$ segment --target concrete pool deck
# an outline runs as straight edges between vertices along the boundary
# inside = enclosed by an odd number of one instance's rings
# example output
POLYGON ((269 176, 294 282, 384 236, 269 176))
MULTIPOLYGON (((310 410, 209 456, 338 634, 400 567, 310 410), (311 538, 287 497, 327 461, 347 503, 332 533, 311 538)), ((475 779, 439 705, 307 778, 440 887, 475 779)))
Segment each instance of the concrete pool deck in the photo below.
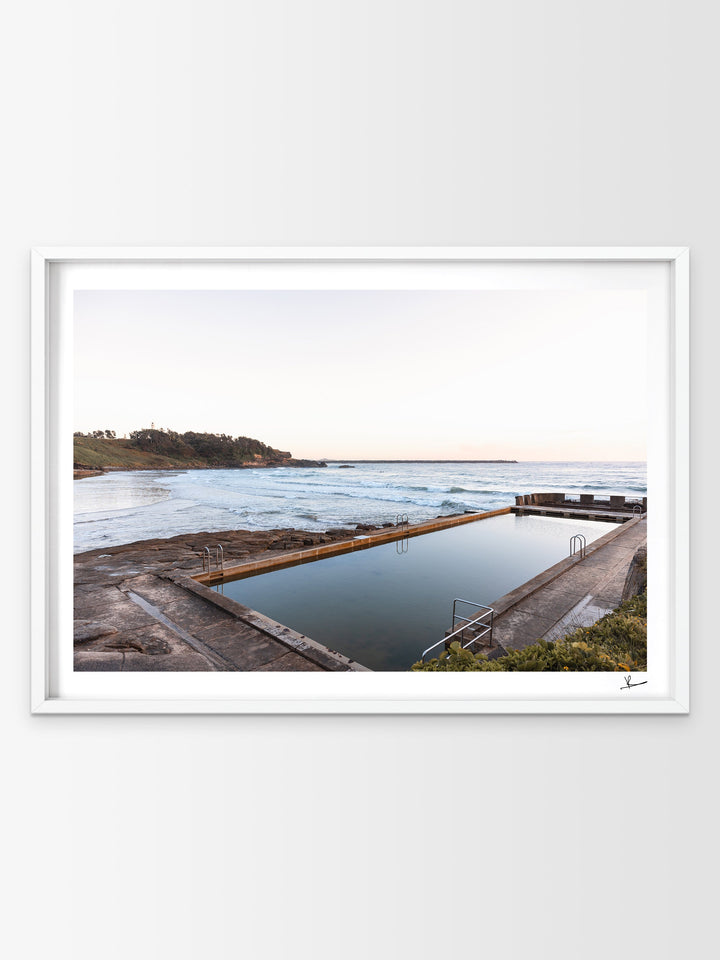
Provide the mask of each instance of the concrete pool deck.
POLYGON ((85 616, 76 624, 74 669, 78 671, 159 671, 164 672, 253 671, 343 671, 363 668, 280 625, 268 621, 264 627, 223 609, 217 601, 209 602, 192 594, 184 584, 149 574, 104 590, 101 606, 80 604, 80 612, 85 616))
POLYGON ((529 506, 516 506, 510 508, 513 513, 519 515, 531 515, 555 517, 573 519, 585 519, 595 521, 602 521, 614 523, 623 523, 628 521, 628 511, 621 511, 601 510, 582 507, 529 506))
POLYGON ((585 558, 569 557, 494 602, 493 644, 499 644, 507 650, 520 650, 540 639, 555 640, 581 626, 589 626, 621 603, 627 573, 636 551, 647 543, 647 519, 643 517, 627 521, 621 526, 588 545, 585 558))

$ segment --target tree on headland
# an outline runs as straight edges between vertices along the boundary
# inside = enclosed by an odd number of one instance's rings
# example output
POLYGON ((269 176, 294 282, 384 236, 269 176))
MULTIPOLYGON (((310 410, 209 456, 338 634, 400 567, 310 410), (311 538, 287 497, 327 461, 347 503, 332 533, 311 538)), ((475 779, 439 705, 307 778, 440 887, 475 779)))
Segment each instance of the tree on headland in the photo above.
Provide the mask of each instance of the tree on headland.
POLYGON ((84 434, 82 431, 74 431, 73 437, 95 439, 116 439, 116 434, 115 430, 105 429, 95 430, 84 434))
POLYGON ((256 459, 279 462, 290 457, 289 453, 277 450, 253 438, 189 431, 182 434, 165 428, 161 430, 152 427, 133 431, 130 435, 130 443, 138 449, 169 457, 191 460, 201 459, 211 465, 218 466, 225 465, 230 466, 246 464, 256 459))
POLYGON ((74 437, 74 462, 76 469, 166 469, 204 467, 229 468, 287 466, 302 467, 327 466, 324 462, 293 459, 291 453, 273 448, 258 440, 247 437, 189 431, 182 434, 165 427, 157 428, 151 426, 124 435, 119 439, 114 430, 97 430, 89 433, 75 432, 74 437))

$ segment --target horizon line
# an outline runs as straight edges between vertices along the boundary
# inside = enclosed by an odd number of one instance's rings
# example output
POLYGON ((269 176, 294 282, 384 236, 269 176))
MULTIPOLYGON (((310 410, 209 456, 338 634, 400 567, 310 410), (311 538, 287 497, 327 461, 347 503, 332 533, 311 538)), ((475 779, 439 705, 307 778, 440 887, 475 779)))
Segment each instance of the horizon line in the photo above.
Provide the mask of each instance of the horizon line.
POLYGON ((295 459, 316 459, 324 462, 371 463, 495 463, 512 464, 535 463, 629 463, 646 464, 648 459, 614 459, 610 458, 590 459, 553 459, 549 458, 529 459, 482 458, 478 459, 458 458, 361 458, 315 457, 299 458, 295 459))

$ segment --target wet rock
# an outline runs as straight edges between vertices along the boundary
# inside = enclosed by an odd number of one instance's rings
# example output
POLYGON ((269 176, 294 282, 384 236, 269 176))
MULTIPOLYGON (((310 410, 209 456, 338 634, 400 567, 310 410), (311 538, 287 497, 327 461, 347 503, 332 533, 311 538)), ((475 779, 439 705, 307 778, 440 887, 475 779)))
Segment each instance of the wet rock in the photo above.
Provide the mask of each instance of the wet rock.
POLYGON ((76 620, 74 626, 74 642, 79 644, 82 643, 91 643, 105 637, 111 636, 117 634, 118 630, 113 626, 107 623, 89 621, 85 620, 76 620))
POLYGON ((645 545, 639 548, 634 555, 627 572, 626 578, 622 594, 622 600, 630 599, 640 593, 644 592, 647 588, 647 546, 645 545))
POLYGON ((135 652, 150 656, 167 655, 171 653, 171 645, 161 638, 151 636, 136 637, 124 635, 125 636, 103 641, 96 649, 107 651, 135 652))

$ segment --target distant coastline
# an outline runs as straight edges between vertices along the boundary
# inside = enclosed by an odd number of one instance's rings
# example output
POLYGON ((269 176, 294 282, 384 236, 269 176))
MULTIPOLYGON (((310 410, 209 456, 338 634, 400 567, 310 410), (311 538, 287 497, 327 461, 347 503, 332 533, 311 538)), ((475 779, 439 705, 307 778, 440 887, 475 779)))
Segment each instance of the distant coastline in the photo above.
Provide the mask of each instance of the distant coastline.
POLYGON ((325 468, 331 465, 336 469, 350 468, 356 464, 446 464, 451 465, 474 464, 520 464, 518 460, 435 460, 431 459, 409 460, 384 459, 378 460, 308 460, 291 458, 286 460, 256 460, 239 464, 205 464, 189 461, 170 463, 159 463, 154 460, 142 464, 126 465, 105 465, 92 467, 75 465, 73 473, 76 480, 100 476, 114 472, 164 471, 191 470, 225 470, 270 469, 282 467, 301 468, 325 468))
POLYGON ((75 479, 83 479, 117 471, 145 471, 265 469, 278 467, 323 468, 332 463, 336 469, 381 463, 398 464, 498 465, 517 464, 518 460, 502 459, 387 459, 295 458, 290 452, 277 449, 259 440, 244 436, 233 437, 225 434, 189 432, 182 433, 152 425, 120 438, 111 430, 96 430, 89 433, 75 432, 73 439, 74 450, 73 465, 75 479))

